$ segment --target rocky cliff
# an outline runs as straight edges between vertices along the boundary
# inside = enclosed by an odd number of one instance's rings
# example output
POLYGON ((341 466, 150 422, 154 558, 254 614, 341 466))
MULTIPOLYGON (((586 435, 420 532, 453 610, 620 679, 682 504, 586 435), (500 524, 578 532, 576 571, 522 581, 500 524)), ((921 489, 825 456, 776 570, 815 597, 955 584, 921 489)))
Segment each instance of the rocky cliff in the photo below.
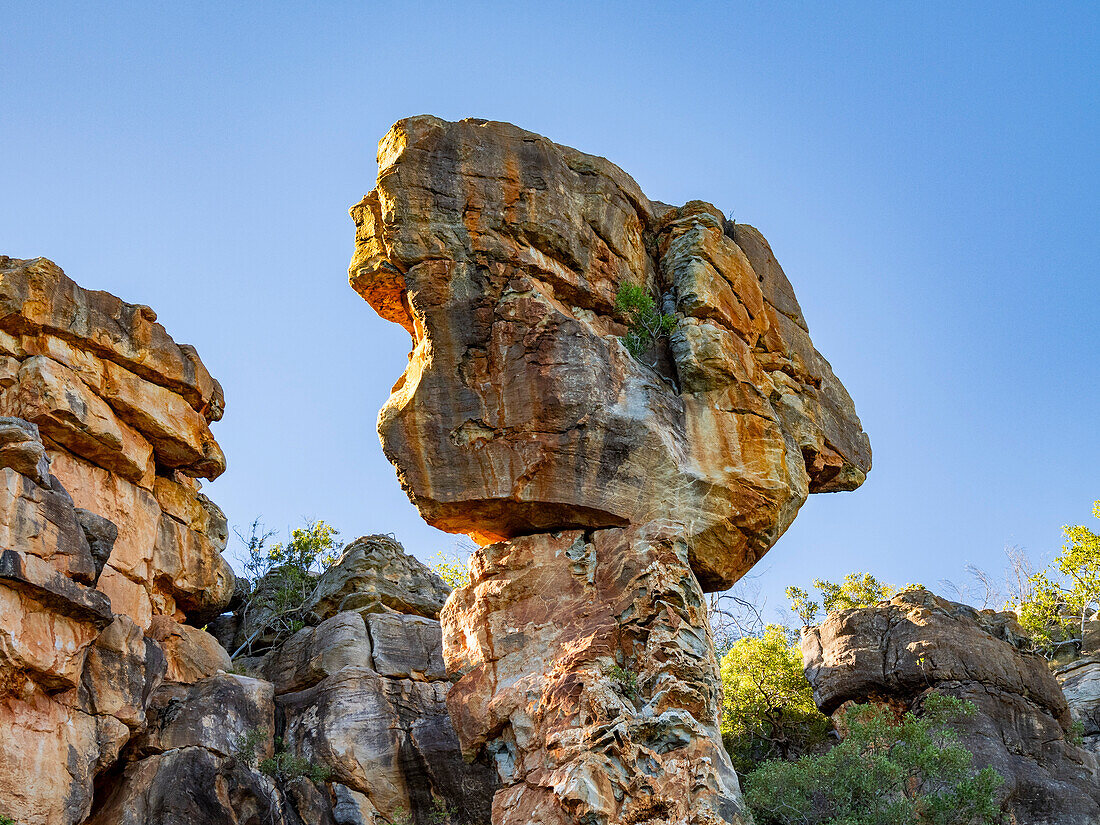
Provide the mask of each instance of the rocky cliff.
POLYGON ((0 815, 22 825, 375 825, 403 820, 424 825, 446 810, 452 823, 485 823, 495 783, 486 763, 465 764, 444 700, 452 684, 443 665, 439 612, 449 591, 440 579, 384 535, 359 539, 318 579, 302 631, 236 666, 209 627, 228 643, 244 624, 239 613, 220 615, 234 600, 235 577, 221 555, 227 538, 226 518, 199 490, 198 478, 215 478, 226 464, 209 428, 223 410, 222 391, 191 347, 174 344, 150 309, 79 287, 50 261, 0 259, 0 721, 0 815))
POLYGON ((885 702, 900 710, 912 709, 919 714, 923 698, 933 691, 968 700, 976 706, 977 714, 961 723, 960 742, 973 753, 977 767, 991 766, 1006 780, 999 792, 1004 811, 1019 825, 1095 825, 1100 819, 1100 765, 1094 755, 1069 741, 1071 710, 1045 659, 1025 651, 1025 639, 1013 614, 982 611, 942 599, 925 590, 912 590, 872 607, 843 611, 802 632, 802 647, 807 675, 814 689, 814 699, 824 713, 835 713, 845 702, 885 702))
POLYGON ((50 261, 0 258, 0 415, 0 471, 4 478, 0 508, 0 812, 23 825, 71 825, 84 819, 92 805, 94 779, 114 763, 124 746, 145 727, 150 700, 164 678, 188 669, 206 677, 222 659, 195 659, 187 650, 221 649, 199 626, 226 607, 234 588, 234 574, 221 555, 226 539, 226 521, 219 508, 199 492, 198 478, 215 478, 226 464, 208 425, 223 413, 222 391, 191 347, 174 343, 148 307, 128 304, 106 293, 83 290, 50 261))
POLYGON ((699 200, 677 207, 650 201, 629 176, 612 164, 507 124, 476 120, 449 123, 426 115, 398 122, 379 144, 377 186, 351 211, 357 228, 350 283, 382 317, 404 326, 413 340, 409 364, 379 416, 381 442, 410 498, 428 522, 446 531, 468 533, 484 546, 471 560, 472 584, 454 594, 441 615, 447 668, 462 676, 447 699, 464 751, 492 758, 503 784, 494 801, 493 823, 744 822, 737 780, 718 737, 719 679, 702 594, 731 585, 775 543, 810 493, 854 489, 870 468, 870 448, 846 391, 813 346, 791 285, 762 235, 699 200), (638 358, 622 343, 630 322, 617 300, 625 285, 642 289, 675 324, 638 358))

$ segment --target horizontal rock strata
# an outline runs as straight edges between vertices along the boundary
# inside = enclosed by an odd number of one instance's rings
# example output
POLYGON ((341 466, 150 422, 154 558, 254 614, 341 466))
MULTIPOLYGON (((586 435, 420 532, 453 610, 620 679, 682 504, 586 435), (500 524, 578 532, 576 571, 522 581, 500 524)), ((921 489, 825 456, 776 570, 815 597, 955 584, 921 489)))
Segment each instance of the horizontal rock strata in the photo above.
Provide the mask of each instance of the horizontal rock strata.
POLYGON ((97 782, 110 775, 127 746, 148 724, 147 712, 163 680, 196 681, 229 666, 228 654, 198 626, 223 610, 234 589, 234 575, 221 555, 227 536, 225 516, 199 490, 198 478, 216 478, 226 463, 208 425, 223 414, 222 391, 191 347, 173 343, 150 308, 126 303, 106 293, 83 290, 47 259, 17 260, 0 255, 0 523, 0 813, 23 825, 74 825, 89 817, 97 782))

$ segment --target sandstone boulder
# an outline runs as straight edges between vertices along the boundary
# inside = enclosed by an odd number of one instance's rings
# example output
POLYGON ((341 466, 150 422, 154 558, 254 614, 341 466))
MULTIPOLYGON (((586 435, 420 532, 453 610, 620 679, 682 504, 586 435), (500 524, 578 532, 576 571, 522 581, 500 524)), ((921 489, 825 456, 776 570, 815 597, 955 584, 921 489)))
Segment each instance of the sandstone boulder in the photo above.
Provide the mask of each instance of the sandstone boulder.
MULTIPOLYGON (((224 402, 221 390, 192 347, 173 343, 150 308, 126 303, 106 293, 81 289, 53 263, 42 258, 26 261, 0 256, 0 413, 29 420, 38 426, 30 439, 0 422, 0 463, 48 487, 34 447, 40 430, 52 469, 81 510, 112 522, 117 532, 113 539, 90 521, 93 566, 72 573, 81 581, 95 582, 111 599, 114 607, 146 628, 155 614, 203 624, 222 610, 232 591, 232 573, 219 556, 225 545, 224 516, 207 500, 210 517, 194 517, 201 498, 194 477, 216 478, 225 468, 225 459, 208 426, 221 417, 224 402)), ((13 527, 21 523, 9 517, 2 520, 13 527)))
POLYGON ((960 742, 973 753, 977 767, 992 766, 1006 779, 999 793, 1004 810, 1019 823, 1053 823, 1079 825, 1100 821, 1100 767, 1095 756, 1066 741, 1071 717, 1065 697, 1043 658, 1022 649, 1023 637, 1011 614, 983 611, 944 600, 923 589, 904 592, 874 607, 843 611, 828 618, 818 627, 803 628, 802 651, 816 703, 827 714, 849 701, 888 701, 919 712, 922 698, 933 690, 973 702, 978 713, 960 723, 960 742))
POLYGON ((506 124, 477 120, 450 123, 425 115, 398 122, 379 144, 377 187, 351 211, 357 227, 351 285, 384 317, 403 325, 414 337, 409 365, 378 419, 383 446, 410 497, 430 523, 444 530, 468 533, 486 542, 535 531, 611 527, 674 518, 690 541, 693 569, 706 589, 723 589, 735 581, 782 535, 810 490, 853 489, 870 468, 870 451, 849 397, 811 343, 789 283, 759 232, 727 225, 718 209, 696 200, 679 209, 650 202, 632 179, 612 164, 506 124), (655 352, 658 369, 629 355, 619 338, 626 330, 615 297, 624 284, 641 285, 678 318, 670 352, 655 352))
POLYGON ((1054 672, 1061 686, 1067 702, 1072 720, 1080 724, 1084 747, 1091 752, 1100 754, 1100 657, 1088 656, 1059 667, 1054 672))
POLYGON ((387 612, 392 611, 415 614, 437 619, 450 589, 437 575, 413 557, 406 554, 402 546, 390 536, 376 535, 363 537, 348 545, 337 562, 321 575, 314 598, 307 607, 320 621, 343 611, 387 612))
MULTIPOLYGON (((472 119, 455 123, 424 115, 399 121, 379 143, 377 187, 350 211, 357 227, 350 284, 383 318, 402 325, 413 338, 409 363, 378 418, 379 436, 405 490, 429 524, 488 544, 471 559, 472 583, 452 594, 442 614, 445 663, 461 677, 446 699, 466 756, 492 760, 503 784, 492 806, 495 823, 743 823, 747 818, 732 767, 716 732, 720 694, 703 593, 731 586, 777 541, 810 493, 855 489, 870 468, 870 448, 850 398, 812 341, 790 284, 760 232, 728 221, 715 206, 694 200, 679 208, 650 201, 628 175, 610 163, 506 124, 472 119), (648 295, 672 332, 626 346, 631 319, 617 300, 628 285, 648 295)), ((375 664, 415 675, 410 663, 381 655, 375 638, 375 664)))
POLYGON ((108 796, 87 821, 86 825, 225 825, 229 823, 263 823, 267 825, 299 825, 301 820, 289 818, 280 794, 269 777, 243 766, 236 760, 200 747, 184 747, 127 764, 121 777, 108 796))
POLYGON ((166 677, 168 681, 190 684, 214 675, 220 671, 229 671, 232 667, 232 662, 227 652, 212 635, 198 628, 176 622, 168 617, 157 616, 152 619, 148 632, 149 638, 155 640, 163 652, 167 662, 166 677))

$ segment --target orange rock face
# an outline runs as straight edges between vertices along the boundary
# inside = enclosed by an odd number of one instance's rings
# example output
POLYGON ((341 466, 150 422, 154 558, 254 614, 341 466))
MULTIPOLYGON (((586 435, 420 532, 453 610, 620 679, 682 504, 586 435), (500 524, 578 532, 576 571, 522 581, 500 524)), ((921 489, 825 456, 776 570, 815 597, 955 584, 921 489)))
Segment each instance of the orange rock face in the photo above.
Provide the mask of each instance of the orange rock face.
POLYGON ((870 450, 850 398, 812 342, 791 286, 763 237, 752 227, 731 224, 711 205, 695 201, 678 208, 650 201, 631 178, 612 164, 508 124, 474 120, 451 123, 423 115, 401 121, 379 142, 377 187, 350 211, 357 228, 350 283, 382 317, 404 326, 413 338, 409 364, 379 416, 381 443, 409 497, 429 523, 444 530, 469 534, 485 546, 472 559, 473 583, 453 594, 442 616, 447 667, 462 676, 447 700, 465 750, 494 760, 503 783, 494 806, 494 823, 743 822, 738 784, 717 734, 719 685, 703 592, 729 587, 761 557, 787 528, 809 493, 855 489, 870 468, 870 450), (623 342, 631 319, 617 304, 622 288, 640 287, 672 322, 634 354, 623 342))
POLYGON ((871 466, 869 445, 847 393, 810 341, 794 292, 762 236, 749 226, 727 224, 716 209, 697 201, 679 209, 650 202, 627 175, 602 158, 588 156, 507 124, 418 117, 399 122, 380 143, 378 187, 351 211, 357 226, 356 250, 350 269, 352 286, 383 316, 411 330, 414 348, 407 368, 378 419, 383 446, 410 497, 430 524, 489 542, 534 531, 621 526, 665 519, 677 523, 690 543, 693 569, 706 589, 727 588, 755 563, 787 528, 809 492, 853 489, 871 466), (677 320, 675 331, 652 352, 657 369, 630 355, 620 339, 626 319, 616 308, 616 295, 624 284, 642 285, 677 320))
POLYGON ((227 540, 226 517, 199 490, 198 477, 213 479, 225 470, 225 459, 208 426, 222 415, 222 392, 191 347, 174 344, 149 308, 127 304, 106 293, 83 290, 46 259, 22 261, 0 256, 0 813, 24 825, 75 825, 89 816, 96 777, 112 766, 129 740, 147 725, 148 702, 164 678, 192 682, 230 665, 228 655, 209 634, 178 622, 204 623, 225 608, 234 590, 234 574, 220 554, 227 540))
POLYGON ((224 401, 221 387, 209 374, 192 346, 177 345, 157 322, 151 308, 126 303, 107 293, 82 289, 48 259, 17 260, 0 256, 0 348, 6 377, 0 380, 0 415, 15 416, 38 424, 53 472, 78 506, 110 520, 118 527, 118 535, 97 586, 111 598, 113 609, 147 628, 155 614, 202 622, 216 615, 232 596, 234 573, 220 555, 228 538, 224 516, 198 489, 196 478, 215 478, 225 470, 225 459, 208 425, 221 417, 224 401))

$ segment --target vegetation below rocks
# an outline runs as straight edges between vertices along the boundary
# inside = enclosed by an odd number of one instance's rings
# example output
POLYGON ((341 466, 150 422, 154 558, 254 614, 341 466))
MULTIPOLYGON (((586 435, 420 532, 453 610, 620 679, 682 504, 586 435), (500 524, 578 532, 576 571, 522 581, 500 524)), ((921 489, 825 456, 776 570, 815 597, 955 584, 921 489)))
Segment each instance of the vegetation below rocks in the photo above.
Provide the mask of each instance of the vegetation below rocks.
POLYGON ((853 705, 845 710, 842 724, 848 733, 840 743, 822 755, 804 755, 793 761, 769 760, 746 777, 745 798, 758 825, 990 825, 1003 821, 994 795, 1002 779, 992 768, 973 770, 971 753, 959 745, 951 722, 974 713, 974 705, 934 693, 925 698, 922 718, 908 712, 896 720, 888 707, 877 705, 853 705))

